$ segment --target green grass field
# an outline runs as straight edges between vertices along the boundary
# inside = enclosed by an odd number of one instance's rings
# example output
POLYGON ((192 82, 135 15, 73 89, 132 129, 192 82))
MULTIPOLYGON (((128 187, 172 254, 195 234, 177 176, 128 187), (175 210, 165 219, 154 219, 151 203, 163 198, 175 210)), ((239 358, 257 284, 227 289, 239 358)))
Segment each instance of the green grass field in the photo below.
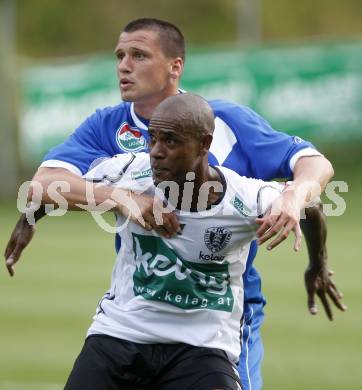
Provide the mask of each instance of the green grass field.
MULTIPOLYGON (((114 256, 112 235, 101 231, 88 214, 75 213, 62 217, 49 218, 39 223, 37 234, 16 268, 15 278, 9 277, 3 265, 0 270, 0 390, 57 390, 62 388, 75 358, 79 352, 99 298, 108 287, 114 256)), ((362 213, 359 205, 361 190, 357 173, 349 182, 350 192, 343 195, 347 203, 346 213, 340 217, 328 218, 329 230, 328 247, 331 268, 336 272, 335 281, 344 295, 349 310, 345 313, 335 313, 335 322, 329 322, 322 311, 315 317, 308 315, 302 275, 307 261, 305 246, 300 254, 292 253, 290 240, 270 253, 263 249, 257 259, 257 267, 262 273, 264 292, 268 300, 263 334, 265 346, 264 375, 265 389, 291 390, 306 389, 311 390, 362 389, 362 304, 361 221, 362 213)), ((0 246, 3 250, 18 214, 14 202, 0 204, 0 246)))

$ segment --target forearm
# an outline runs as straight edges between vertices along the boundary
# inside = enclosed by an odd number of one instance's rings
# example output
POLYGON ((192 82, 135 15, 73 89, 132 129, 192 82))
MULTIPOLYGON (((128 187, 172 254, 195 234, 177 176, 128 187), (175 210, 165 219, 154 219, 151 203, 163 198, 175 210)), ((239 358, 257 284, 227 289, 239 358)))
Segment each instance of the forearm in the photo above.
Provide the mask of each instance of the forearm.
MULTIPOLYGON (((46 213, 45 206, 43 205, 42 205, 34 212, 34 216, 35 222, 37 222, 46 215, 46 213)), ((25 212, 22 216, 26 216, 25 212)))
POLYGON ((30 202, 29 202, 26 207, 25 211, 20 217, 18 221, 18 225, 25 224, 34 225, 42 218, 47 214, 46 206, 45 205, 41 205, 30 202))
POLYGON ((338 291, 337 287, 331 278, 334 273, 327 268, 327 256, 326 243, 327 231, 325 217, 322 211, 322 205, 306 208, 306 218, 300 221, 302 229, 306 239, 309 257, 309 265, 304 273, 304 277, 308 298, 308 306, 309 312, 313 315, 317 314, 318 310, 314 297, 318 296, 328 318, 333 321, 333 314, 330 302, 334 303, 335 306, 342 311, 346 311, 347 307, 342 301, 342 294, 338 291))
POLYGON ((292 190, 296 192, 296 198, 299 203, 300 208, 304 207, 312 200, 319 196, 325 188, 327 184, 334 174, 333 168, 330 162, 324 156, 306 156, 299 158, 295 165, 293 175, 293 181, 290 185, 286 187, 286 190, 292 190))
POLYGON ((300 220, 300 224, 306 241, 309 258, 309 267, 314 270, 318 271, 325 267, 327 259, 327 250, 326 245, 327 231, 325 215, 323 213, 321 204, 316 206, 307 208, 305 211, 306 218, 300 220))
POLYGON ((100 210, 98 206, 102 203, 102 208, 105 210, 115 209, 116 205, 112 198, 115 192, 119 193, 126 192, 119 189, 115 190, 114 188, 105 185, 95 184, 87 181, 81 177, 74 174, 62 168, 40 168, 34 177, 31 184, 28 195, 28 201, 32 201, 44 205, 52 205, 70 210, 83 210, 85 205, 88 210, 100 210))

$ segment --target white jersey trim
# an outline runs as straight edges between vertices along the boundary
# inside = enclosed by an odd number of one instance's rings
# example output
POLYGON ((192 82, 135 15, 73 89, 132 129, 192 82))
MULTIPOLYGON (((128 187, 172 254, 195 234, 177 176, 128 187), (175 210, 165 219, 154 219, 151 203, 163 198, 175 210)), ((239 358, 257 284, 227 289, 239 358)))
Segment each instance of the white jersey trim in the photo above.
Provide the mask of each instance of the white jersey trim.
POLYGON ((291 159, 289 165, 290 163, 290 168, 294 173, 294 168, 296 163, 299 158, 306 156, 323 156, 322 154, 315 149, 309 147, 304 149, 303 149, 294 154, 291 159))
POLYGON ((41 163, 40 168, 63 168, 79 176, 82 176, 82 173, 79 168, 72 164, 64 161, 58 160, 46 160, 41 163))
POLYGON ((233 132, 229 126, 221 119, 219 117, 215 117, 215 129, 213 135, 213 140, 210 148, 210 152, 215 156, 217 160, 219 165, 222 165, 230 153, 233 147, 237 141, 235 136, 233 132))
POLYGON ((137 127, 143 130, 148 130, 148 128, 138 117, 134 110, 134 103, 131 103, 130 110, 131 115, 133 120, 137 127))

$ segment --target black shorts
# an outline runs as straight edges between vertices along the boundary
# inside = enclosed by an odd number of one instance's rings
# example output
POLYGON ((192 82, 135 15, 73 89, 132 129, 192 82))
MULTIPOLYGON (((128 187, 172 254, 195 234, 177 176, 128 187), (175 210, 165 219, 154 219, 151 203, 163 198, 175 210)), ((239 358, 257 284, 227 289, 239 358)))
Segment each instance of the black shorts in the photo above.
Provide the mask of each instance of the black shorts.
POLYGON ((87 338, 80 354, 76 360, 73 369, 65 386, 65 390, 210 390, 218 389, 227 390, 240 390, 241 386, 237 371, 228 358, 225 352, 219 349, 196 347, 185 344, 140 344, 102 335, 94 335, 87 338))

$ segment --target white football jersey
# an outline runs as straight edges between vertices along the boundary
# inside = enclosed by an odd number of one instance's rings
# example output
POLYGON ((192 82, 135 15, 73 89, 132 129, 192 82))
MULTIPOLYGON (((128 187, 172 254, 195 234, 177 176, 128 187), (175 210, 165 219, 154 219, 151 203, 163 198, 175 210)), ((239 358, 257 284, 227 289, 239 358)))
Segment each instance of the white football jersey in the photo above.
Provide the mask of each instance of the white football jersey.
MULTIPOLYGON (((281 192, 282 185, 244 177, 224 167, 217 167, 224 179, 224 197, 209 209, 201 212, 174 211, 182 228, 181 234, 169 239, 159 236, 154 232, 149 232, 132 222, 124 223, 126 219, 118 214, 117 224, 122 227, 119 232, 122 242, 112 274, 111 288, 101 300, 88 334, 104 334, 138 343, 182 343, 225 350, 232 361, 237 362, 240 352, 240 323, 243 312, 243 285, 242 278, 250 248, 250 242, 254 239, 257 226, 255 220, 281 192)), ((102 162, 86 174, 86 179, 105 183, 125 189, 144 191, 150 194, 159 193, 153 184, 149 156, 145 153, 118 155, 102 162)))

